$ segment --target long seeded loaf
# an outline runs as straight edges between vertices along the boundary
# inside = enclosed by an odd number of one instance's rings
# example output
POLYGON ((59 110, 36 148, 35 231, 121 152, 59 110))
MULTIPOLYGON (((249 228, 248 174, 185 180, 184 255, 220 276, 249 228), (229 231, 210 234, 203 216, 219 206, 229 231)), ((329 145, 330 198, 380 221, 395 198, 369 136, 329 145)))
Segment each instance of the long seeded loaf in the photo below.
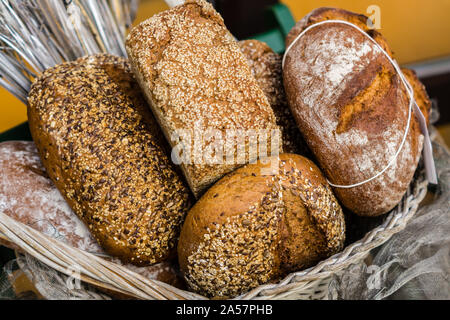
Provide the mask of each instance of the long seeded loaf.
POLYGON ((101 246, 111 255, 118 257, 124 262, 139 265, 147 265, 162 261, 172 256, 184 217, 190 205, 189 191, 171 163, 163 145, 164 139, 135 81, 127 60, 109 55, 96 55, 86 57, 48 69, 33 83, 29 96, 28 115, 30 129, 47 173, 73 210, 87 226, 101 246))

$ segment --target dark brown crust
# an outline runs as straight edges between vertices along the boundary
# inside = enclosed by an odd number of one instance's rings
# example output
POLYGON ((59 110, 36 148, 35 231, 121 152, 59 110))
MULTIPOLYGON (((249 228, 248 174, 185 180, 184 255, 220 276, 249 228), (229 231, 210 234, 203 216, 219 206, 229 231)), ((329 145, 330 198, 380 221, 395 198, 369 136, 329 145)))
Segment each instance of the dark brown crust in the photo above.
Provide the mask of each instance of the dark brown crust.
MULTIPOLYGON (((188 0, 184 4, 155 15, 132 29, 126 41, 127 52, 138 81, 163 131, 174 148, 178 143, 172 136, 181 130, 191 130, 197 127, 198 131, 217 130, 224 135, 227 129, 240 129, 244 130, 255 129, 278 129, 275 117, 266 97, 257 84, 245 59, 232 35, 226 28, 222 18, 208 2, 199 0, 188 0)), ((181 167, 195 196, 199 196, 211 185, 223 176, 242 165, 237 163, 207 164, 198 162, 192 153, 191 163, 182 163, 181 167)), ((223 154, 236 154, 231 147, 225 146, 223 154)), ((210 141, 206 141, 200 155, 211 145, 210 141)))
POLYGON ((174 169, 161 144, 163 139, 157 125, 140 93, 132 72, 125 59, 107 55, 97 55, 83 58, 48 69, 33 83, 29 96, 28 118, 32 135, 48 174, 76 214, 83 220, 102 247, 111 255, 119 257, 122 261, 140 265, 147 265, 162 261, 172 255, 185 214, 189 207, 189 191, 174 169))
POLYGON ((279 162, 273 161, 280 170, 277 175, 266 175, 263 170, 268 168, 269 164, 249 164, 227 175, 209 189, 189 212, 182 230, 178 247, 179 264, 191 289, 211 297, 233 297, 265 282, 276 280, 290 272, 299 270, 310 266, 342 249, 345 236, 344 216, 338 203, 319 170, 312 162, 301 156, 292 154, 281 154, 279 162))
MULTIPOLYGON (((284 73, 284 83, 289 103, 304 138, 329 180, 335 184, 348 185, 368 179, 384 168, 392 158, 401 142, 407 121, 408 111, 408 97, 399 77, 386 57, 374 49, 374 45, 359 32, 346 25, 332 24, 320 26, 310 31, 294 45, 286 58, 284 73), (323 68, 323 72, 316 72, 317 68, 323 68), (345 75, 341 80, 341 73, 345 75)), ((407 140, 394 165, 378 178, 368 183, 348 189, 338 188, 334 189, 342 204, 359 215, 374 216, 386 213, 399 202, 411 180, 419 160, 423 141, 417 121, 413 118, 407 140)), ((367 17, 339 9, 329 8, 321 8, 315 10, 296 25, 287 38, 288 45, 307 27, 320 21, 332 19, 343 20, 354 23, 374 37, 376 41, 392 55, 385 41, 379 33, 368 30, 366 23, 367 17)), ((429 109, 429 102, 422 86, 415 78, 412 84, 424 110, 429 109)))
POLYGON ((266 43, 256 40, 243 40, 238 43, 240 48, 247 60, 256 80, 268 99, 275 115, 277 124, 280 128, 282 132, 283 152, 290 153, 298 154, 309 157, 310 153, 306 145, 296 124, 288 105, 284 89, 282 78, 282 56, 274 52, 266 43))

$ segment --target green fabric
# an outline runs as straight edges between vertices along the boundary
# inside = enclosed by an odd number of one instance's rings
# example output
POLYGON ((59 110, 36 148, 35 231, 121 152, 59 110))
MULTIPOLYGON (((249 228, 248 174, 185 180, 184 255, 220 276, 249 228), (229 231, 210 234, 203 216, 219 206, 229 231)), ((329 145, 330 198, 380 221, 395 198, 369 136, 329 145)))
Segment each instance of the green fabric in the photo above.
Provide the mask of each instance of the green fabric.
POLYGON ((264 42, 270 46, 273 51, 277 53, 281 53, 284 52, 285 48, 285 43, 284 38, 281 33, 279 29, 274 29, 267 32, 254 36, 252 39, 258 40, 262 42, 264 42))
POLYGON ((0 142, 15 140, 19 140, 32 141, 32 139, 28 124, 29 123, 25 122, 5 132, 0 134, 0 142))
POLYGON ((285 51, 285 39, 290 30, 294 27, 295 21, 289 9, 286 5, 282 4, 277 4, 268 8, 267 17, 267 21, 266 26, 271 29, 265 32, 248 38, 253 39, 261 41, 267 43, 271 47, 273 51, 280 54, 285 51))

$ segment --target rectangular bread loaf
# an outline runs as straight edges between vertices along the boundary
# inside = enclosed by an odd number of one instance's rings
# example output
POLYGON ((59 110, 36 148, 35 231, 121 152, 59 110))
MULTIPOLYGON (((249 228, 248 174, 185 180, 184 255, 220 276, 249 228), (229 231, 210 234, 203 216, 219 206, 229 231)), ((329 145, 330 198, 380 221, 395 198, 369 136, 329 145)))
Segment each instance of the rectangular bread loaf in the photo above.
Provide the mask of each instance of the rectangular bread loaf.
MULTIPOLYGON (((239 166, 257 159, 256 155, 250 152, 256 145, 250 138, 245 141, 245 161, 238 161, 237 153, 244 150, 242 144, 238 148, 225 137, 233 131, 243 130, 244 134, 249 130, 264 130, 268 133, 267 154, 271 153, 271 138, 274 133, 279 134, 274 114, 265 95, 257 83, 237 43, 225 26, 222 18, 208 2, 197 0, 189 0, 184 4, 156 15, 132 29, 126 44, 128 55, 138 81, 146 96, 156 117, 172 147, 176 148, 181 143, 184 156, 181 167, 193 192, 197 197, 209 186, 221 177, 239 166), (233 161, 225 161, 225 155, 236 155, 233 161), (212 138, 204 137, 208 133, 213 134, 212 138), (179 135, 185 135, 180 140, 179 135)), ((276 152, 281 151, 277 145, 276 152)))

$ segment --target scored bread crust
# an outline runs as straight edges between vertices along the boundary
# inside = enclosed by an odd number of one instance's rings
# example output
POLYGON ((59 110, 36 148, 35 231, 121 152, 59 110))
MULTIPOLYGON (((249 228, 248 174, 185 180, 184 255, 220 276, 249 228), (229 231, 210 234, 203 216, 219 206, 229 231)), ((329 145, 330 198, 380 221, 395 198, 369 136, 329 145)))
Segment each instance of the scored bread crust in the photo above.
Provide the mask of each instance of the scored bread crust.
POLYGON ((165 260, 173 254, 183 219, 190 205, 189 192, 168 158, 162 145, 163 137, 140 92, 126 59, 107 55, 95 55, 68 62, 46 70, 32 85, 28 102, 28 116, 31 133, 36 144, 43 164, 48 174, 75 213, 80 217, 106 252, 119 258, 124 262, 139 265, 148 265, 165 260))
POLYGON ((282 78, 282 56, 274 52, 266 43, 256 40, 243 40, 238 42, 240 49, 246 58, 254 76, 258 84, 266 95, 275 115, 277 124, 280 128, 282 134, 283 152, 299 154, 305 156, 310 156, 309 151, 304 141, 293 117, 288 105, 284 89, 282 78))
MULTIPOLYGON (((208 2, 199 0, 188 0, 184 4, 155 15, 132 29, 126 41, 126 47, 130 61, 139 83, 157 119, 172 147, 176 147, 179 142, 172 136, 183 130, 191 130, 198 134, 204 133, 208 130, 217 130, 225 136, 226 129, 255 130, 261 129, 272 130, 278 129, 275 117, 266 97, 254 78, 249 67, 234 38, 226 28, 222 18, 208 2)), ((189 163, 183 162, 181 167, 193 192, 197 197, 209 186, 225 174, 244 164, 242 163, 220 163, 210 164, 196 160, 194 146, 189 163)), ((236 149, 225 143, 223 154, 236 155, 236 149)), ((204 141, 204 145, 200 149, 200 156, 213 145, 213 141, 204 141)), ((246 150, 247 162, 255 160, 253 155, 248 153, 249 147, 247 140, 246 150)), ((191 147, 195 140, 200 141, 194 137, 185 147, 191 147)), ((271 150, 269 138, 268 154, 271 150)))
POLYGON ((414 98, 417 104, 425 118, 427 123, 429 123, 429 118, 432 104, 425 87, 421 81, 419 80, 415 71, 407 68, 401 68, 402 72, 414 91, 414 98))
MULTIPOLYGON (((325 24, 311 30, 298 40, 287 55, 284 68, 284 83, 290 107, 304 138, 327 177, 333 184, 348 185, 363 181, 375 175, 389 163, 399 147, 407 125, 409 98, 399 76, 391 64, 369 39, 350 26, 337 24, 325 24)), ((342 204, 355 213, 366 216, 374 216, 386 213, 398 203, 405 192, 413 176, 419 160, 423 144, 423 138, 417 121, 413 113, 410 127, 406 141, 394 164, 379 177, 358 187, 348 188, 333 188, 342 204)), ((366 17, 343 10, 331 8, 321 8, 314 11, 299 22, 292 30, 287 38, 287 46, 308 26, 323 20, 335 19, 348 21, 357 24, 362 30, 368 30, 366 17)), ((417 78, 407 72, 406 76, 416 91, 418 102, 427 118, 430 103, 425 91, 417 78)), ((367 31, 390 54, 392 54, 382 36, 375 31, 367 31)))
POLYGON ((288 273, 309 267, 342 249, 345 237, 345 225, 342 210, 318 168, 309 160, 301 156, 292 154, 281 154, 277 163, 272 157, 266 164, 260 162, 242 167, 224 177, 208 190, 189 212, 182 230, 178 247, 179 264, 187 282, 191 289, 209 297, 222 298, 233 297, 264 283, 278 279, 288 273), (269 175, 264 172, 273 163, 280 169, 276 175, 269 175))

